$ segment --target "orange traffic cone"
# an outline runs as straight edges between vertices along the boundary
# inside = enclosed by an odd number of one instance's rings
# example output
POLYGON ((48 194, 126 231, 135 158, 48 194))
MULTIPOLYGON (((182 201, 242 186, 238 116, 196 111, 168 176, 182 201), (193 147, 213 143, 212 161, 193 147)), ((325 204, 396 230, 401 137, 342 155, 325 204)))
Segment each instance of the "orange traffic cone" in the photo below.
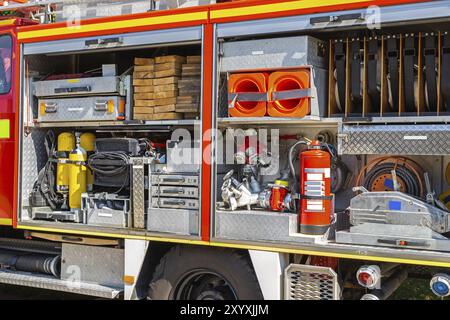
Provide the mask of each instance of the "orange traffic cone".
POLYGON ((310 89, 310 73, 309 69, 300 69, 302 70, 286 71, 280 71, 272 73, 269 78, 269 90, 271 99, 268 105, 268 114, 272 117, 296 117, 300 118, 304 117, 310 113, 310 96, 305 89, 310 89))
POLYGON ((264 73, 244 73, 242 74, 234 74, 230 75, 228 85, 228 90, 230 94, 238 94, 235 98, 229 101, 229 116, 234 117, 262 117, 266 115, 267 109, 267 101, 249 101, 250 99, 239 100, 239 94, 266 93, 267 91, 267 84, 268 74, 264 73))

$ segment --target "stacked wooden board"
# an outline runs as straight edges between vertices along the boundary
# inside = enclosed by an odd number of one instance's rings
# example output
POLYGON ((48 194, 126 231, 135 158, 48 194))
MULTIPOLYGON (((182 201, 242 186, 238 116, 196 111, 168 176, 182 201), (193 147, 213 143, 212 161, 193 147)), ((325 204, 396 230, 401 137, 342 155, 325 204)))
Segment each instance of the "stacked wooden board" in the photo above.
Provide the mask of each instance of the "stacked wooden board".
POLYGON ((155 66, 155 77, 154 81, 155 87, 155 99, 154 116, 153 120, 166 120, 183 119, 183 114, 177 113, 176 110, 176 99, 178 95, 178 82, 181 75, 182 64, 186 62, 186 57, 172 55, 170 56, 163 56, 155 58, 156 65, 155 66))
POLYGON ((181 81, 179 79, 178 86, 179 94, 177 98, 176 111, 184 114, 185 119, 192 119, 198 117, 200 109, 201 76, 201 56, 187 56, 186 63, 182 65, 181 81))
POLYGON ((186 57, 174 55, 162 56, 154 58, 135 58, 134 65, 133 81, 134 93, 134 119, 139 120, 173 120, 186 118, 187 119, 197 118, 199 114, 200 93, 201 83, 201 60, 200 56, 190 56, 186 57))
POLYGON ((134 63, 133 83, 134 97, 134 107, 133 109, 134 119, 141 120, 153 120, 153 115, 155 103, 154 96, 154 84, 155 64, 155 60, 151 58, 135 58, 134 63))

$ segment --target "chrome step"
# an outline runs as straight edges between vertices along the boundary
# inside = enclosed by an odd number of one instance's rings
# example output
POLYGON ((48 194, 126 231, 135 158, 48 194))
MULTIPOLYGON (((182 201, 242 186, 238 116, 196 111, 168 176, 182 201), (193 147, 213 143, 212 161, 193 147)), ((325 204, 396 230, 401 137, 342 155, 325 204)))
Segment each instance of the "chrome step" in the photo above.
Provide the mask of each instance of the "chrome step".
POLYGON ((62 280, 49 276, 32 274, 30 273, 15 271, 10 271, 0 270, 0 283, 12 285, 32 287, 36 288, 59 291, 76 294, 86 295, 109 299, 116 299, 123 290, 123 288, 117 288, 109 287, 97 284, 76 282, 66 280, 62 280))

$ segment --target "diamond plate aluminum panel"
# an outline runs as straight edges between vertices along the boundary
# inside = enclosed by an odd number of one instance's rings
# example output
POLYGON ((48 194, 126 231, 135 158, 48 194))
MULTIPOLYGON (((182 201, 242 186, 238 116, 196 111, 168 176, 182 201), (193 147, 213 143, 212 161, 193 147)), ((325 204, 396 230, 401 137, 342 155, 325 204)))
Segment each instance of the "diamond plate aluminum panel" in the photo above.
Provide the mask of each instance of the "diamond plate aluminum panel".
POLYGON ((87 295, 92 296, 109 299, 115 299, 123 290, 123 286, 118 288, 103 286, 102 285, 79 282, 75 282, 72 280, 61 280, 53 277, 42 275, 33 275, 29 273, 13 271, 15 272, 0 270, 0 283, 12 285, 31 287, 50 290, 66 292, 70 293, 87 295))
POLYGON ((133 223, 133 227, 143 229, 145 228, 145 181, 144 160, 140 158, 132 158, 132 191, 133 223))
POLYGON ((39 172, 45 165, 48 158, 44 143, 46 132, 42 130, 34 130, 27 136, 23 135, 22 140, 23 141, 22 148, 22 172, 21 176, 22 190, 22 206, 29 206, 29 196, 34 184, 37 179, 39 172))
POLYGON ((314 243, 314 237, 301 236, 297 232, 297 215, 271 212, 243 211, 226 211, 216 210, 216 238, 255 241, 279 241, 301 243, 314 243))
POLYGON ((45 104, 48 111, 46 111, 44 115, 39 114, 38 118, 38 122, 77 121, 75 122, 88 121, 113 121, 117 120, 119 116, 125 116, 119 113, 120 105, 126 101, 121 97, 117 96, 108 96, 106 97, 93 97, 71 98, 61 98, 45 99, 39 100, 39 109, 42 104, 45 104), (112 112, 109 110, 111 102, 113 106, 112 112))
POLYGON ((199 212, 194 210, 172 209, 163 209, 149 208, 148 223, 147 229, 150 231, 159 232, 178 234, 185 235, 199 235, 199 212))
POLYGON ((120 249, 64 243, 62 245, 61 278, 65 280, 77 281, 118 288, 123 287, 124 265, 124 250, 120 249))
POLYGON ((304 36, 298 37, 276 38, 245 41, 227 42, 223 44, 223 57, 221 61, 221 72, 227 72, 241 70, 250 70, 268 68, 295 67, 309 65, 325 69, 327 68, 326 49, 326 43, 313 37, 304 36))
POLYGON ((341 155, 381 154, 400 155, 446 155, 450 154, 450 125, 439 124, 433 125, 343 125, 339 130, 339 135, 338 150, 341 155))
POLYGON ((306 265, 290 264, 285 270, 285 300, 340 300, 341 296, 340 291, 341 293, 337 275, 332 268, 325 267, 306 265))

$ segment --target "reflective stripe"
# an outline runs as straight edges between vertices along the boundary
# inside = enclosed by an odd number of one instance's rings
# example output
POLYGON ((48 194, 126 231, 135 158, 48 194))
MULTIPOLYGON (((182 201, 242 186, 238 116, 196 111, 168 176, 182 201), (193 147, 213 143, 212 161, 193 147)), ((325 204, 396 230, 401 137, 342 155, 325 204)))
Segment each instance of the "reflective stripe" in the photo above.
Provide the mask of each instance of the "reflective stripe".
POLYGON ((12 225, 12 219, 10 218, 0 218, 0 225, 12 225))
POLYGON ((260 14, 273 13, 294 10, 317 8, 336 5, 349 4, 354 4, 358 3, 367 2, 367 0, 323 0, 319 1, 315 0, 302 0, 298 1, 292 1, 279 3, 275 3, 262 5, 257 5, 249 7, 239 7, 227 9, 211 10, 210 15, 211 19, 230 18, 231 17, 251 15, 260 14))
POLYGON ((18 33, 18 38, 19 40, 42 37, 75 34, 89 32, 103 31, 107 30, 128 28, 175 23, 205 20, 209 17, 207 12, 195 12, 193 13, 187 13, 175 14, 164 16, 153 16, 145 18, 133 19, 121 21, 117 21, 98 23, 81 25, 76 27, 60 27, 28 31, 23 31, 18 33))
POLYGON ((6 139, 10 138, 10 120, 0 120, 0 139, 6 139))
POLYGON ((375 256, 360 254, 354 254, 322 251, 318 250, 309 250, 273 247, 258 245, 252 245, 231 243, 209 242, 198 240, 192 240, 169 238, 162 238, 145 236, 141 236, 118 234, 95 232, 69 230, 65 229, 49 228, 26 226, 17 225, 17 229, 32 230, 84 235, 99 236, 113 238, 136 239, 160 242, 178 243, 183 244, 198 245, 218 247, 233 248, 249 250, 254 250, 274 252, 322 256, 327 257, 332 257, 348 259, 363 260, 387 262, 421 265, 450 268, 450 262, 432 261, 427 260, 398 258, 375 256))

